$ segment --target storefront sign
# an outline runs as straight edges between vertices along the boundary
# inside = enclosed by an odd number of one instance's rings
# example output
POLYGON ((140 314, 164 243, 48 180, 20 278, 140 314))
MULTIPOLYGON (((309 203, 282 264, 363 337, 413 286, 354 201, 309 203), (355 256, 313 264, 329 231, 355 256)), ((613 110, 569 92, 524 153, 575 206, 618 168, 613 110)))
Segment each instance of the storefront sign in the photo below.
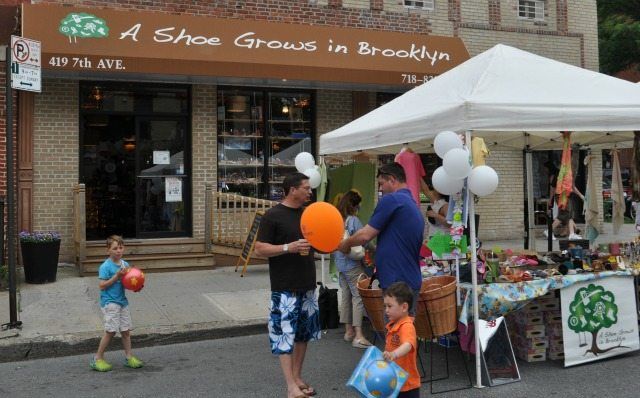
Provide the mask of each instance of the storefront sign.
POLYGON ((276 23, 250 20, 225 19, 157 13, 69 7, 40 4, 23 4, 23 34, 43 42, 43 68, 78 72, 145 73, 197 76, 240 77, 401 85, 413 85, 423 83, 467 60, 470 56, 460 38, 357 29, 276 23))
POLYGON ((577 283, 561 290, 562 322, 562 330, 564 345, 565 367, 593 361, 630 352, 640 349, 633 277, 612 277, 593 281, 577 283))

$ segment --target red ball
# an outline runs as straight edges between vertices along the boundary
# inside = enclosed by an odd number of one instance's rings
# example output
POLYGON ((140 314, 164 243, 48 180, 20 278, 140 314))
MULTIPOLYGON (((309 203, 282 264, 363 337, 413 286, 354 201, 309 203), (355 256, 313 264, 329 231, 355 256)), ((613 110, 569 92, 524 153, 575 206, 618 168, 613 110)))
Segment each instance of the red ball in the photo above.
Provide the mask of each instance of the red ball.
POLYGON ((145 278, 144 274, 140 269, 133 267, 128 267, 126 274, 122 278, 122 283, 126 290, 127 289, 136 292, 140 291, 144 286, 145 278))

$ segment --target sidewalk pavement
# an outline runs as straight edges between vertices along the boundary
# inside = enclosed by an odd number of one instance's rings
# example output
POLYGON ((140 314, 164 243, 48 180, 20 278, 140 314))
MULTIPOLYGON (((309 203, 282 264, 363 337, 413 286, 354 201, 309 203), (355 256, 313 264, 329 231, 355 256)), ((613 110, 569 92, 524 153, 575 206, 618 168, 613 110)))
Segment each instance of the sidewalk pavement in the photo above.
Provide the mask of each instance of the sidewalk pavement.
MULTIPOLYGON (((146 346, 265 333, 268 313, 269 293, 268 265, 250 265, 244 278, 231 267, 223 267, 213 270, 154 273, 147 273, 144 289, 140 293, 127 292, 135 328, 132 334, 134 348, 146 346)), ((23 323, 23 329, 0 331, 0 362, 6 362, 95 352, 103 332, 101 311, 98 303, 99 293, 97 276, 79 277, 73 265, 60 265, 56 282, 40 285, 24 283, 22 269, 18 269, 19 285, 19 318, 23 323)), ((628 241, 638 236, 632 224, 625 224, 620 235, 612 236, 610 224, 605 224, 605 232, 597 241, 603 243, 615 240, 628 241)), ((9 296, 7 291, 0 291, 0 325, 9 322, 9 296)), ((490 248, 497 244, 504 248, 523 248, 522 239, 515 241, 483 242, 483 247, 490 248)), ((328 259, 325 263, 325 281, 330 288, 338 288, 328 276, 328 259)), ((546 241, 541 238, 535 244, 540 251, 546 248, 546 241)), ((321 261, 317 261, 317 280, 322 281, 321 261)), ((121 346, 119 340, 110 344, 110 349, 119 350, 121 346)), ((556 240, 553 248, 559 247, 556 240)))

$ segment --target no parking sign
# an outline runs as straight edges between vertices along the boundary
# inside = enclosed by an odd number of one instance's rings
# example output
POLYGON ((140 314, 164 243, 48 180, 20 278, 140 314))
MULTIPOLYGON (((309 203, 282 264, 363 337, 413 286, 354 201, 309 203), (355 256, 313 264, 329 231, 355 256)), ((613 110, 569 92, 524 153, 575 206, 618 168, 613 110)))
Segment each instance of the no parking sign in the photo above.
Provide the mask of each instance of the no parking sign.
POLYGON ((11 83, 13 89, 24 90, 28 91, 41 92, 41 42, 17 36, 11 36, 11 83))

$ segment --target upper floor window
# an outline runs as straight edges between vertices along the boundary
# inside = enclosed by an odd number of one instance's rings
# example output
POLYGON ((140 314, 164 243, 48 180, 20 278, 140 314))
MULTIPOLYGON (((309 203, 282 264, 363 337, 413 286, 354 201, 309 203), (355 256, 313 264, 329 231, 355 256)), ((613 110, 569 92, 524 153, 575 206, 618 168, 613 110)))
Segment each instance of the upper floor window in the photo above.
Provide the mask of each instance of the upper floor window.
POLYGON ((544 10, 545 0, 518 0, 518 14, 519 18, 535 20, 544 20, 544 10))
POLYGON ((434 10, 434 6, 435 0, 414 1, 410 0, 404 0, 404 6, 408 8, 413 8, 427 10, 434 10))

